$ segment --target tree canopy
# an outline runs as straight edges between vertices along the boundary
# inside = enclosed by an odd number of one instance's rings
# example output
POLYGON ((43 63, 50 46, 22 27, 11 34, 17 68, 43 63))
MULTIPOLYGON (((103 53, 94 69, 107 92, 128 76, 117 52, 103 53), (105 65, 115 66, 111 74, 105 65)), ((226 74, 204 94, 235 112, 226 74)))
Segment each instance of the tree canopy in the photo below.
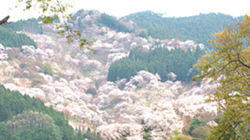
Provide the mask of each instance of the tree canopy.
POLYGON ((31 33, 40 34, 44 33, 43 32, 42 24, 40 24, 38 19, 33 18, 26 20, 22 20, 15 22, 10 22, 2 26, 4 27, 12 29, 14 31, 23 31, 31 33))
POLYGON ((186 17, 163 17, 162 15, 148 11, 144 11, 146 12, 141 12, 129 15, 123 18, 127 18, 135 22, 137 26, 137 28, 141 29, 145 29, 147 30, 147 34, 153 37, 153 38, 164 39, 168 39, 177 38, 180 40, 193 40, 197 42, 198 43, 202 43, 206 45, 207 46, 209 45, 207 41, 212 38, 211 34, 214 33, 221 31, 223 28, 235 23, 240 19, 238 18, 232 18, 234 17, 228 15, 211 13, 207 14, 202 14, 194 16, 186 17))
POLYGON ((45 140, 82 140, 87 138, 91 140, 100 140, 101 138, 94 134, 89 132, 84 134, 80 133, 74 132, 73 128, 69 125, 67 120, 63 113, 56 111, 51 107, 46 107, 42 101, 38 99, 32 98, 26 95, 22 96, 19 92, 11 91, 6 89, 0 84, 0 139, 3 140, 45 140))
POLYGON ((219 83, 217 89, 210 97, 210 101, 216 101, 219 107, 219 111, 224 112, 218 125, 212 128, 208 139, 215 140, 220 139, 224 139, 231 140, 240 139, 244 140, 249 138, 250 131, 249 126, 250 116, 249 87, 250 58, 250 50, 249 46, 250 34, 250 16, 244 16, 244 21, 238 23, 234 26, 227 28, 221 32, 214 34, 215 39, 210 41, 214 49, 211 53, 204 56, 199 60, 196 66, 201 72, 195 79, 211 80, 211 82, 219 83))
POLYGON ((17 33, 10 28, 0 26, 0 43, 5 46, 12 47, 22 47, 24 45, 31 45, 35 47, 36 47, 36 43, 30 38, 24 34, 21 33, 17 33))
POLYGON ((127 28, 129 27, 127 27, 121 23, 119 23, 121 22, 114 17, 106 14, 101 14, 101 16, 99 20, 98 21, 100 24, 108 27, 111 29, 115 30, 119 32, 132 32, 127 28))
POLYGON ((189 48, 186 52, 185 50, 179 49, 168 50, 167 48, 159 47, 156 48, 148 52, 139 49, 135 49, 130 52, 129 57, 124 58, 113 63, 111 65, 109 69, 108 78, 109 81, 114 81, 125 78, 125 79, 129 80, 132 76, 136 75, 137 72, 141 70, 145 70, 155 74, 156 72, 160 76, 162 81, 170 80, 171 78, 167 75, 172 72, 176 74, 176 80, 179 80, 185 82, 190 82, 192 77, 199 73, 198 72, 193 66, 201 55, 204 54, 204 50, 202 50, 199 48, 196 49, 191 51, 189 48))

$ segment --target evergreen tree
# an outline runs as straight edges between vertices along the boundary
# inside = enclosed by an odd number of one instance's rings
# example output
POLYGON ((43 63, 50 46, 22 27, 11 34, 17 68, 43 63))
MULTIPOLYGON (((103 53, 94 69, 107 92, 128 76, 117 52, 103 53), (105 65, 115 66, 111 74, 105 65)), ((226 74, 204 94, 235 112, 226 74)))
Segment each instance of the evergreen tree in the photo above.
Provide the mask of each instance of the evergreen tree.
POLYGON ((160 76, 162 81, 170 80, 169 79, 167 75, 172 72, 176 74, 177 75, 177 79, 175 80, 179 80, 185 82, 189 82, 194 75, 198 74, 198 72, 193 66, 197 61, 198 58, 203 54, 204 54, 204 50, 202 50, 198 48, 193 51, 190 50, 186 51, 179 49, 175 49, 170 51, 166 48, 158 47, 148 52, 142 51, 138 49, 135 49, 131 51, 128 57, 115 62, 110 66, 108 76, 108 80, 111 81, 116 81, 124 78, 128 80, 138 72, 138 71, 145 70, 155 74, 157 72, 160 76))

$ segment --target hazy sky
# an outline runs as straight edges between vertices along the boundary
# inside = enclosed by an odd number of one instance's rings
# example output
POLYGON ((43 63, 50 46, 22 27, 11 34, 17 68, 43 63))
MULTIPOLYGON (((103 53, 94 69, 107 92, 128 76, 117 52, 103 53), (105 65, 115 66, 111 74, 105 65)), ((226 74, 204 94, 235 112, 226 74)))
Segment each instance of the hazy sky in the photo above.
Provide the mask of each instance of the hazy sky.
MULTIPOLYGON (((201 13, 218 12, 232 15, 233 16, 238 16, 243 15, 250 11, 250 0, 72 0, 74 7, 74 11, 81 9, 98 10, 112 15, 117 17, 121 17, 128 14, 141 11, 150 10, 155 11, 153 12, 163 13, 167 16, 174 17, 196 15, 201 13)), ((30 17, 37 15, 34 11, 25 13, 21 10, 16 9, 15 7, 17 0, 0 0, 0 19, 7 15, 10 15, 12 20, 15 20, 30 17)))

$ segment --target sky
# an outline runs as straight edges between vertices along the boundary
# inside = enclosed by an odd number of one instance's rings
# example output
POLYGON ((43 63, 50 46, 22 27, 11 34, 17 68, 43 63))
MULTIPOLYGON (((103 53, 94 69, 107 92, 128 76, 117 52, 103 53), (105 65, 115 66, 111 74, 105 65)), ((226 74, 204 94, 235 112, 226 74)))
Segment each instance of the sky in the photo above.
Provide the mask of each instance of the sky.
MULTIPOLYGON (((246 14, 250 12, 250 0, 70 0, 73 7, 69 12, 75 12, 80 9, 93 10, 97 10, 117 17, 121 17, 133 13, 143 11, 150 10, 157 13, 162 13, 168 17, 181 17, 188 16, 197 15, 201 13, 210 13, 208 12, 222 13, 234 16, 240 16, 246 14)), ((20 7, 16 8, 17 2, 19 0, 0 0, 0 19, 4 18, 5 16, 10 15, 10 20, 15 21, 15 20, 26 19, 32 17, 36 17, 40 14, 35 11, 36 10, 26 12, 22 11, 20 7)))

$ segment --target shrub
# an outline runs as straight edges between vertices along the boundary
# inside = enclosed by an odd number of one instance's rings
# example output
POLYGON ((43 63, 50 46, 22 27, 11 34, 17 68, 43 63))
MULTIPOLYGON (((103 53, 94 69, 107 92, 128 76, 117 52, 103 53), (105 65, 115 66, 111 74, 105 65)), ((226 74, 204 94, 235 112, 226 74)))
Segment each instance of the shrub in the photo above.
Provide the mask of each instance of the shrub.
POLYGON ((200 120, 196 118, 192 120, 188 125, 183 128, 183 133, 187 135, 189 135, 195 138, 202 139, 206 139, 206 138, 208 135, 209 131, 208 126, 207 127, 205 122, 200 120))
POLYGON ((192 130, 194 131, 191 132, 191 136, 196 138, 205 139, 207 138, 205 137, 207 137, 209 132, 209 128, 206 126, 202 126, 204 127, 198 127, 192 130))
POLYGON ((52 67, 49 63, 45 62, 47 63, 44 63, 43 67, 44 71, 43 70, 44 74, 53 75, 53 71, 52 67))
POLYGON ((91 87, 92 88, 88 88, 88 91, 87 89, 86 93, 94 95, 98 94, 97 93, 97 92, 95 88, 91 87))
POLYGON ((149 131, 148 133, 144 133, 143 135, 143 139, 146 140, 151 140, 151 133, 149 131))
POLYGON ((44 84, 45 82, 45 80, 40 78, 34 78, 32 81, 31 86, 33 87, 40 84, 44 84))
POLYGON ((183 134, 179 134, 175 136, 170 138, 170 140, 192 140, 192 138, 193 137, 189 136, 183 134))

